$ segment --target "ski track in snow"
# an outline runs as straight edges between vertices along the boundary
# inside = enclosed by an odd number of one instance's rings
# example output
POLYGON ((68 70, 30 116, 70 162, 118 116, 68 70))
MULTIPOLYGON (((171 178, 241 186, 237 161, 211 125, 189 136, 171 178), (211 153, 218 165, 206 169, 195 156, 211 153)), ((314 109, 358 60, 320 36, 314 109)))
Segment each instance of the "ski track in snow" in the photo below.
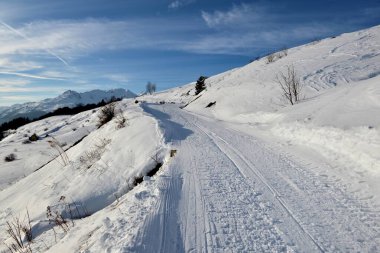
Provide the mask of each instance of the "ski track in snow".
POLYGON ((141 228, 131 249, 138 252, 360 252, 378 252, 380 243, 380 213, 370 205, 370 200, 358 200, 349 195, 327 178, 315 175, 309 168, 294 163, 286 155, 278 153, 252 136, 227 128, 221 123, 199 117, 179 109, 175 106, 151 106, 144 106, 146 111, 158 119, 167 143, 178 150, 178 154, 159 180, 159 201, 141 228))

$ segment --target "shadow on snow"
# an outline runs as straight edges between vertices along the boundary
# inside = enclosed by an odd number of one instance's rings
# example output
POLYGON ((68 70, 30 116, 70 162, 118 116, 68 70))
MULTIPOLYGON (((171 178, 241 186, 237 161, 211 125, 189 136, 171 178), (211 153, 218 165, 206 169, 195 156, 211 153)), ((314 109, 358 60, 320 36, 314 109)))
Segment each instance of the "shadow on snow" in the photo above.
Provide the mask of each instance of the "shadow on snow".
POLYGON ((165 107, 163 105, 159 105, 155 106, 154 104, 142 104, 141 106, 145 112, 151 115, 158 120, 159 124, 164 136, 164 139, 166 143, 171 142, 176 142, 184 140, 192 134, 193 134, 193 131, 184 127, 184 126, 178 123, 171 120, 171 116, 163 111, 158 110, 162 108, 164 110, 165 107), (158 108, 153 108, 153 106, 157 107, 158 108))

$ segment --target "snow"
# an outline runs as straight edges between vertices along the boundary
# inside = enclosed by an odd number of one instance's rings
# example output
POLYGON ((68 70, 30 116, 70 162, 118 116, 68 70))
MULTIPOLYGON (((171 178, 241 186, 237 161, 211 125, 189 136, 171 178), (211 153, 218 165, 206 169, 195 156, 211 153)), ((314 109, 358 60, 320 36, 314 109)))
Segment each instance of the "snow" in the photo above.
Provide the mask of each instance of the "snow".
MULTIPOLYGON (((117 128, 117 118, 97 129, 98 109, 71 116, 53 117, 23 126, 0 142, 0 154, 4 156, 15 152, 17 159, 11 162, 0 161, 0 241, 11 242, 5 231, 6 222, 17 216, 24 217, 26 210, 30 213, 35 239, 31 245, 34 252, 378 252, 380 245, 380 133, 380 26, 319 41, 288 50, 286 55, 268 64, 265 58, 206 79, 206 90, 195 96, 193 83, 154 94, 138 97, 138 104, 130 98, 117 103, 117 110, 128 119, 125 128, 117 128), (292 63, 304 84, 301 101, 291 107, 283 98, 274 77, 292 63), (66 216, 69 228, 67 232, 50 223, 45 214, 48 207, 66 216), (63 143, 69 162, 50 145, 53 140, 63 143), (37 142, 23 144, 25 138, 34 132, 42 137, 37 142), (154 176, 146 176, 158 163, 164 164, 154 176), (214 106, 206 108, 209 103, 216 101, 214 106), (70 210, 76 213, 70 218, 70 210)), ((72 97, 72 91, 62 95, 72 97)))
MULTIPOLYGON (((81 139, 95 129, 97 118, 95 114, 90 111, 72 116, 58 116, 49 118, 29 124, 20 128, 13 134, 4 139, 0 144, 1 154, 5 156, 12 153, 16 155, 16 160, 12 162, 5 162, 3 158, 0 161, 0 189, 4 189, 8 184, 12 184, 22 178, 27 176, 53 160, 57 155, 57 151, 51 148, 48 142, 54 138, 60 143, 64 149, 70 148, 73 144, 81 139), (40 140, 30 143, 24 143, 28 138, 35 133, 40 137, 40 140)), ((60 160, 53 163, 59 166, 60 160)))

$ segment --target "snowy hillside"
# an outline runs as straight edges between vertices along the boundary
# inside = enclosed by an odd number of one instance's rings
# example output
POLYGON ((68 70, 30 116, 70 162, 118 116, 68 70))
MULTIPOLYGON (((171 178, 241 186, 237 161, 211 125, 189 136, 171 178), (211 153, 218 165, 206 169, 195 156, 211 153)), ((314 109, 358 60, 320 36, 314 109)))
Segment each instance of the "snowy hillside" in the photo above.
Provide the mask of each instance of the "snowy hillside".
POLYGON ((121 89, 114 89, 108 91, 98 90, 94 90, 82 93, 77 92, 69 90, 54 98, 45 99, 39 102, 31 102, 22 104, 18 104, 7 107, 0 107, 0 124, 7 121, 17 117, 24 117, 35 118, 59 108, 64 107, 73 107, 79 104, 85 105, 88 104, 94 104, 98 103, 103 100, 109 101, 112 97, 119 98, 131 98, 137 96, 129 90, 121 89))
MULTIPOLYGON (((369 29, 319 41, 276 53, 272 63, 266 57, 244 66, 206 79, 206 89, 195 96, 195 83, 144 96, 115 103, 115 115, 109 122, 99 126, 105 107, 69 116, 52 117, 20 127, 0 142, 0 251, 21 242, 21 248, 37 252, 378 252, 380 248, 380 75, 380 25, 369 29), (284 98, 275 77, 289 66, 293 65, 303 85, 301 100, 291 106, 284 98), (33 240, 28 242, 26 232, 22 232, 20 241, 11 238, 8 225, 17 222, 17 216, 27 228, 31 228, 33 240), (33 141, 27 141, 35 132, 39 138, 33 141)), ((85 94, 66 92, 54 100, 48 99, 32 108, 45 109, 57 104, 76 104, 79 98, 86 101, 100 97, 99 93, 85 94)))
MULTIPOLYGON (((17 159, 11 162, 1 161, 0 171, 1 185, 0 197, 1 201, 0 236, 2 242, 7 237, 5 230, 5 221, 13 214, 24 214, 27 207, 33 220, 33 231, 51 245, 54 240, 53 231, 46 216, 46 209, 49 205, 53 208, 65 208, 62 197, 75 209, 77 218, 88 216, 104 208, 120 198, 134 186, 136 178, 141 177, 154 167, 155 163, 152 157, 161 162, 165 155, 160 135, 156 130, 156 124, 153 119, 142 114, 142 110, 131 101, 118 103, 116 110, 125 112, 127 120, 125 127, 119 128, 116 119, 95 131, 98 120, 99 110, 88 111, 74 116, 54 117, 32 123, 18 129, 16 133, 9 136, 0 143, 1 155, 13 153, 17 159), (24 142, 31 133, 36 133, 42 137, 35 142, 24 142), (130 108, 126 114, 126 107, 130 108), (79 144, 72 145, 79 140, 79 144)), ((46 251, 46 245, 36 243, 36 247, 46 251)), ((61 231, 57 231, 59 237, 66 235, 61 231)))
MULTIPOLYGON (((355 83, 376 77, 380 74, 380 25, 366 30, 341 35, 336 37, 313 42, 306 45, 286 50, 286 56, 282 51, 274 54, 281 56, 280 60, 276 55, 274 62, 268 63, 266 57, 240 68, 234 69, 206 79, 207 90, 201 97, 187 107, 188 110, 229 120, 258 111, 265 112, 277 111, 286 106, 287 102, 282 98, 280 87, 275 81, 276 75, 285 71, 286 66, 293 65, 298 75, 304 83, 303 96, 306 101, 320 95, 327 89, 355 83), (218 105, 210 111, 206 111, 203 107, 216 100, 218 105)), ((191 84, 153 95, 156 101, 165 100, 190 101, 194 98, 193 94, 194 84, 191 84)))

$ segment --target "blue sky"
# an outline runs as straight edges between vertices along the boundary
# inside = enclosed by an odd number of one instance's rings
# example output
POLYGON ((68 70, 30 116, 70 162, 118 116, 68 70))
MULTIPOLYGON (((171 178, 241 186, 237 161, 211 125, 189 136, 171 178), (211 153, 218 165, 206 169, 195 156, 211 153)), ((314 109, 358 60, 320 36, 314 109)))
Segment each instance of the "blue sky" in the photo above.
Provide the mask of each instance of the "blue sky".
POLYGON ((286 47, 292 47, 320 38, 361 29, 380 24, 380 0, 325 0, 313 1, 295 0, 291 1, 281 0, 265 1, 207 0, 36 0, 0 1, 0 106, 52 97, 68 89, 83 91, 99 88, 104 89, 123 87, 138 93, 142 91, 148 81, 156 83, 159 90, 165 89, 194 81, 201 75, 213 75, 232 68, 242 66, 257 56, 286 47))

